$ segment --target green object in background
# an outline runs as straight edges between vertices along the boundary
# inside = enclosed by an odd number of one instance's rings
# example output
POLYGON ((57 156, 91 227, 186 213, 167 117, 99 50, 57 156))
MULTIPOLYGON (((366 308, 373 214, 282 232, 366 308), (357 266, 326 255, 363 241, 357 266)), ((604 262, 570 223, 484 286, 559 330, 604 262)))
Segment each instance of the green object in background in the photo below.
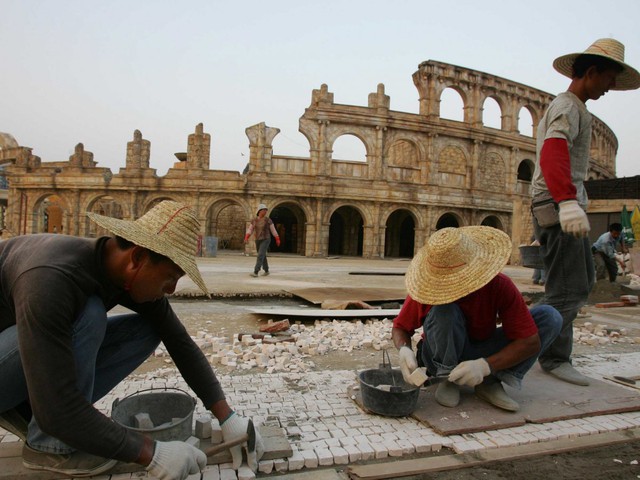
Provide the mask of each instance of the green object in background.
POLYGON ((631 217, 624 205, 621 214, 621 224, 623 228, 622 232, 625 244, 630 247, 635 242, 635 238, 631 222, 631 217))

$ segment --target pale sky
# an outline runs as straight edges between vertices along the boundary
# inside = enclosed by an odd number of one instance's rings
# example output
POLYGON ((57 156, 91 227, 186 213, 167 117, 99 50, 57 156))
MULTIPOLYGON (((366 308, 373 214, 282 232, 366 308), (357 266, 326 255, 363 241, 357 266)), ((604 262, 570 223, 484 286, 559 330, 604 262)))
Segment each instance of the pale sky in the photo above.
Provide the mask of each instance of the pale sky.
MULTIPOLYGON (((162 0, 0 0, 2 62, 0 69, 0 131, 12 134, 21 146, 28 146, 45 162, 67 160, 80 141, 100 165, 116 172, 125 166, 126 145, 137 128, 151 144, 150 166, 163 176, 176 159, 173 153, 187 151, 187 137, 201 121, 212 139, 210 168, 243 171, 250 153, 244 129, 261 121, 282 131, 274 140, 274 155, 308 156, 308 143, 298 131, 298 120, 310 103, 312 91, 327 83, 336 103, 366 106, 368 95, 383 82, 393 110, 418 113, 418 94, 411 77, 423 60, 436 60, 497 75, 556 95, 566 89, 570 81, 551 68, 553 59, 564 54, 584 51, 597 38, 612 37, 626 44, 626 62, 640 71, 640 1, 636 0, 539 0, 535 2, 484 0, 449 1, 415 0, 234 1, 192 0, 185 2, 162 0)), ((640 175, 640 138, 639 132, 640 90, 610 93, 586 106, 613 130, 619 141, 617 176, 640 175)))

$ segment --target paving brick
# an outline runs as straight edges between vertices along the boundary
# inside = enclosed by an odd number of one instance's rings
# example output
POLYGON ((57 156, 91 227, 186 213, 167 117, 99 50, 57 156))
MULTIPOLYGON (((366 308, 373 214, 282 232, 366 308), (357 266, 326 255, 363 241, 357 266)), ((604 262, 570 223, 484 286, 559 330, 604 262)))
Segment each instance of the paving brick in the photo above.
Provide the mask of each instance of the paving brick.
POLYGON ((314 468, 318 467, 319 463, 319 460, 314 450, 303 450, 299 453, 301 453, 304 459, 304 464, 305 468, 314 468))
POLYGON ((329 449, 333 456, 334 462, 336 464, 349 464, 349 455, 347 451, 343 448, 338 446, 334 446, 329 449))
POLYGON ((333 465, 333 456, 330 450, 328 449, 317 449, 315 451, 318 458, 318 464, 322 466, 326 466, 333 465))
POLYGON ((258 463, 258 471, 262 473, 269 474, 273 471, 274 465, 274 464, 273 460, 260 460, 258 463))

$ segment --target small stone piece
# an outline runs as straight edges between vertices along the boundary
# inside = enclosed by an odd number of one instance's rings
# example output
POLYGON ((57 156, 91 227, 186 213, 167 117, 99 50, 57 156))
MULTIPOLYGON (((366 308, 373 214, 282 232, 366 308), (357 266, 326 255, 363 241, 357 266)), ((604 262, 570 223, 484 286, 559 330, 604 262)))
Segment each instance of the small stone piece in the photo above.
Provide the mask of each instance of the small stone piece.
POLYGON ((422 367, 418 368, 412 372, 409 378, 410 378, 411 382, 412 383, 417 386, 421 386, 427 381, 428 377, 426 374, 426 368, 422 367))
POLYGON ((134 416, 134 424, 135 428, 143 429, 146 430, 150 430, 154 428, 154 424, 150 418, 149 414, 145 412, 141 412, 134 416))

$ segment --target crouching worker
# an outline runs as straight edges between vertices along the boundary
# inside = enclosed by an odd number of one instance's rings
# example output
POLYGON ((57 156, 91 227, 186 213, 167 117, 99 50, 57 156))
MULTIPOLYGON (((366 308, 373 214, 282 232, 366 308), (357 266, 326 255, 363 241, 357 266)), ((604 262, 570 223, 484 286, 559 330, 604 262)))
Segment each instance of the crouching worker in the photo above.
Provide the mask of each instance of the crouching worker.
POLYGON ((437 402, 445 407, 456 407, 460 400, 460 386, 474 387, 477 396, 495 406, 508 411, 517 411, 520 407, 504 390, 502 383, 520 390, 522 380, 539 355, 558 335, 562 322, 560 314, 552 307, 544 305, 528 309, 522 296, 510 278, 500 272, 509 259, 512 249, 510 238, 503 232, 491 227, 474 226, 458 228, 444 228, 434 233, 412 261, 406 273, 406 286, 409 294, 398 316, 393 321, 392 338, 399 351, 399 361, 405 381, 409 381, 409 376, 419 365, 411 346, 411 338, 416 330, 421 330, 423 340, 419 345, 421 365, 426 366, 429 376, 448 376, 448 379, 438 384, 435 395, 437 402))
MULTIPOLYGON (((90 213, 89 218, 115 235, 93 239, 44 234, 21 236, 0 242, 0 422, 0 426, 19 436, 25 443, 22 454, 24 466, 31 469, 52 471, 75 477, 98 475, 112 468, 117 461, 137 463, 144 466, 151 476, 164 480, 181 480, 204 469, 207 458, 201 450, 181 441, 155 441, 140 432, 125 429, 92 406, 132 373, 163 342, 180 372, 192 390, 220 421, 225 442, 237 439, 246 433, 249 421, 233 412, 226 400, 220 384, 206 359, 174 312, 165 295, 174 293, 178 280, 186 273, 206 295, 207 289, 195 263, 195 256, 200 228, 197 218, 189 207, 172 201, 163 201, 136 221, 120 220, 90 213), (116 305, 122 305, 135 313, 107 317, 107 312, 116 305)), ((255 470, 263 449, 262 441, 256 431, 256 449, 247 453, 249 466, 255 470)), ((232 449, 234 469, 241 465, 243 446, 232 449)))

